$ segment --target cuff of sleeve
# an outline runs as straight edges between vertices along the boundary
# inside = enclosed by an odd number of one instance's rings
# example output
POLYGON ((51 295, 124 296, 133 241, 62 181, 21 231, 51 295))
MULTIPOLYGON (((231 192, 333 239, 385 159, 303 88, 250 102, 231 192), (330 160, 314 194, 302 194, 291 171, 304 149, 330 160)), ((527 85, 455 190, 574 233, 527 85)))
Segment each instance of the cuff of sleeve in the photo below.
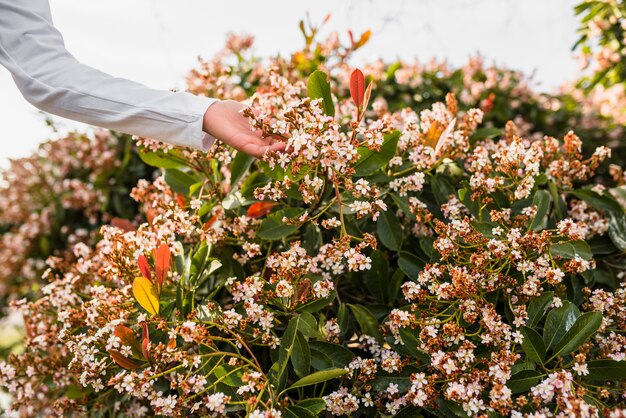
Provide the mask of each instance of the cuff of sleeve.
POLYGON ((213 136, 203 131, 204 116, 208 108, 213 104, 218 101, 217 99, 200 96, 196 96, 190 93, 185 93, 190 96, 191 105, 193 106, 194 112, 197 116, 196 120, 192 122, 190 127, 191 131, 189 146, 199 150, 206 151, 213 145, 216 140, 213 136))

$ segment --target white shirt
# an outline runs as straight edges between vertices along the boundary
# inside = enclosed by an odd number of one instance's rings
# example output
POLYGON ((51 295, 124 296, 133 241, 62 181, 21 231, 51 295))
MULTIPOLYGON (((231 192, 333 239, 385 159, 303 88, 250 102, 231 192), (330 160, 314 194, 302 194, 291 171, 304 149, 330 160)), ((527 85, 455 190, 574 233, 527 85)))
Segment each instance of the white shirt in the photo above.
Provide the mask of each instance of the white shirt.
POLYGON ((0 64, 9 70, 24 97, 36 107, 50 113, 78 121, 130 134, 157 139, 173 144, 207 150, 214 139, 203 131, 203 116, 215 99, 197 96, 184 92, 173 92, 153 89, 132 81, 112 76, 80 63, 66 50, 62 36, 53 25, 48 0, 0 0, 0 64))

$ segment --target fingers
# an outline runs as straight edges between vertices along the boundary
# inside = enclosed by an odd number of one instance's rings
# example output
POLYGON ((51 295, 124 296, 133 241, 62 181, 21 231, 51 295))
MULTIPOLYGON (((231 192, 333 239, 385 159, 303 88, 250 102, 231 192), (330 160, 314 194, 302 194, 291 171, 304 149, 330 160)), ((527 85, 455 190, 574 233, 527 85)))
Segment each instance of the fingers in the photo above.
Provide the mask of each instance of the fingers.
POLYGON ((253 156, 257 158, 261 158, 268 152, 280 152, 284 150, 286 146, 284 143, 279 141, 272 143, 268 141, 262 141, 257 139, 247 143, 242 146, 240 150, 245 153, 253 156))

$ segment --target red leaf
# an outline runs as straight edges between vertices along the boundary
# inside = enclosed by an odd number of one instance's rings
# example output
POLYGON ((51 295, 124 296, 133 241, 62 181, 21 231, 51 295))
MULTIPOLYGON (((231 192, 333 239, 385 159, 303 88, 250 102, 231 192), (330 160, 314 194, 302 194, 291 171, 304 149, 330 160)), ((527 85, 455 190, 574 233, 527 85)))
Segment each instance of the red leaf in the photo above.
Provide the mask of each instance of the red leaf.
POLYGON ((146 218, 149 224, 152 225, 153 223, 154 218, 158 215, 158 213, 155 209, 151 208, 147 208, 145 211, 146 218))
POLYGON ((125 232, 135 231, 135 225, 131 222, 128 220, 122 218, 116 217, 114 217, 111 221, 111 225, 125 232))
POLYGON ((363 74, 360 69, 355 69, 352 73, 350 79, 350 91, 352 99, 359 110, 362 107, 365 90, 365 83, 363 74))
POLYGON ((180 194, 176 194, 176 200, 179 207, 184 208, 186 205, 185 197, 184 196, 180 194))
POLYGON ((205 229, 209 229, 217 220, 218 218, 218 214, 214 214, 204 225, 205 229))
POLYGON ((137 260, 138 266, 143 276, 152 282, 152 279, 149 265, 147 259, 144 255, 140 255, 137 260))
POLYGON ((108 351, 113 361, 117 364, 123 368, 130 370, 137 370, 141 368, 141 364, 138 363, 121 354, 119 351, 112 349, 108 351))
POLYGON ((160 287, 164 283, 170 266, 170 250, 167 244, 163 243, 158 247, 156 255, 156 281, 160 287))
POLYGON ((142 342, 141 346, 142 350, 142 353, 144 357, 147 361, 150 361, 150 357, 149 344, 150 343, 149 334, 148 324, 147 323, 143 323, 142 328, 142 342))
POLYGON ((122 325, 117 325, 113 332, 113 334, 121 340, 122 345, 129 346, 134 350, 138 352, 140 347, 139 343, 134 332, 129 327, 122 325))
POLYGON ((247 216, 254 218, 258 218, 263 216, 270 212, 272 208, 277 204, 273 202, 257 202, 253 204, 248 208, 247 216))

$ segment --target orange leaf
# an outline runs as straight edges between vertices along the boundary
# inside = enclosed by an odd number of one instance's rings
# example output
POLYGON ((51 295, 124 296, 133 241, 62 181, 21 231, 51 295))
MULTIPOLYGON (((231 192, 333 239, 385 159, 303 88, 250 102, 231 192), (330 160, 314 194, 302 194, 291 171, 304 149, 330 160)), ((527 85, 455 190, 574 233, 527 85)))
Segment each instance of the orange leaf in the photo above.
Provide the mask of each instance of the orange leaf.
POLYGON ((365 83, 363 74, 360 69, 356 69, 351 73, 350 84, 350 92, 352 99, 359 110, 360 110, 362 105, 365 91, 365 83))
POLYGON ((371 35, 371 30, 367 30, 362 34, 360 38, 353 47, 354 47, 355 50, 361 47, 367 43, 368 42, 371 35))
POLYGON ((186 205, 185 197, 184 196, 180 194, 176 194, 176 200, 179 207, 184 208, 186 205))
POLYGON ((159 247, 156 253, 156 281, 159 286, 163 284, 167 276, 169 270, 170 264, 170 250, 167 244, 162 243, 159 247))
POLYGON ((144 255, 140 255, 138 258, 137 263, 138 261, 138 266, 143 276, 149 280, 152 281, 152 279, 149 265, 147 259, 144 255))
POLYGON ((128 220, 121 218, 117 217, 113 217, 111 221, 111 225, 125 232, 135 231, 135 225, 131 222, 128 220))
POLYGON ((172 350, 174 350, 176 347, 177 343, 175 338, 168 340, 168 342, 167 347, 172 350))
POLYGON ((113 332, 115 336, 121 340, 122 345, 129 346, 134 350, 139 351, 140 346, 135 334, 129 327, 122 325, 117 325, 113 332))
POLYGON ((254 218, 258 218, 263 216, 270 212, 273 207, 277 204, 273 202, 257 202, 253 204, 248 208, 247 216, 254 218))
POLYGON ((436 120, 433 120, 430 125, 425 135, 424 145, 430 147, 434 149, 436 146, 445 128, 442 123, 436 120))
POLYGON ((158 213, 155 209, 151 208, 147 208, 145 211, 146 218, 149 224, 152 225, 153 223, 154 218, 158 215, 158 213))
POLYGON ((141 364, 138 363, 121 354, 119 351, 112 349, 108 351, 113 361, 117 364, 123 368, 130 370, 137 370, 141 368, 141 364))
POLYGON ((133 294, 140 305, 147 311, 153 315, 159 314, 159 296, 156 287, 147 279, 143 277, 137 277, 134 281, 132 287, 133 294))
POLYGON ((149 344, 150 343, 149 334, 148 324, 144 322, 142 326, 142 339, 141 350, 143 355, 146 360, 150 361, 150 357, 149 344))

